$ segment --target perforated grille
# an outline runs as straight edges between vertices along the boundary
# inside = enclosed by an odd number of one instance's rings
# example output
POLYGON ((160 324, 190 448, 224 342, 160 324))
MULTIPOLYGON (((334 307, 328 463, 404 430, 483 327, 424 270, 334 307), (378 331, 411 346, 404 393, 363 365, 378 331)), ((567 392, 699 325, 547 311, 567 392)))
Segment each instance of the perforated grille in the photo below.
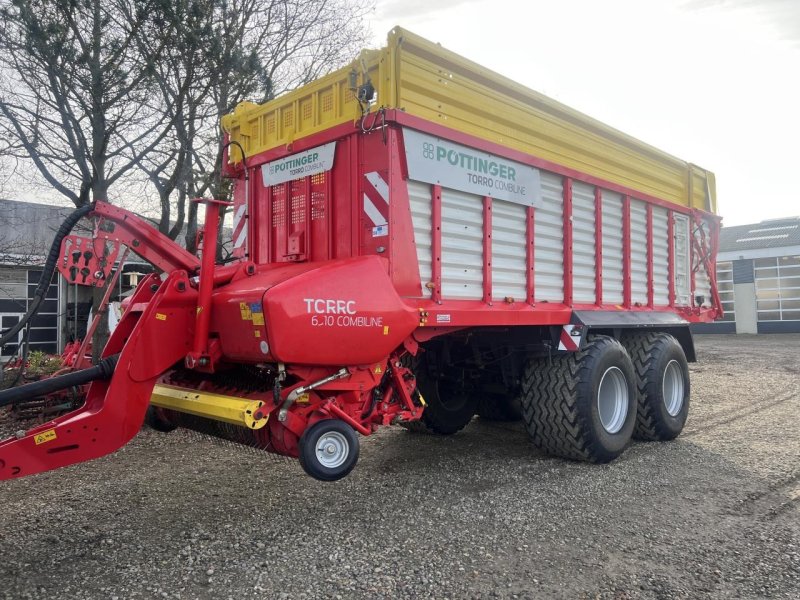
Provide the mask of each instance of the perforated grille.
POLYGON ((305 187, 303 178, 291 182, 292 191, 291 194, 291 223, 294 224, 302 223, 305 221, 306 207, 305 187))
POLYGON ((322 95, 321 97, 322 111, 325 112, 329 112, 333 110, 333 92, 329 92, 322 95))
POLYGON ((275 227, 283 226, 286 222, 285 215, 285 187, 282 183, 281 185, 272 186, 272 226, 275 227))
POLYGON ((303 120, 307 120, 311 119, 312 115, 312 106, 310 102, 303 104, 302 111, 302 116, 303 120))
POLYGON ((266 129, 268 134, 273 134, 275 131, 275 127, 276 125, 274 116, 270 116, 266 121, 266 129))
POLYGON ((325 219, 325 195, 326 173, 322 173, 316 174, 311 177, 312 194, 311 203, 311 219, 312 221, 325 219))
POLYGON ((290 127, 293 123, 294 117, 294 113, 292 109, 286 109, 283 114, 283 123, 284 127, 290 127))

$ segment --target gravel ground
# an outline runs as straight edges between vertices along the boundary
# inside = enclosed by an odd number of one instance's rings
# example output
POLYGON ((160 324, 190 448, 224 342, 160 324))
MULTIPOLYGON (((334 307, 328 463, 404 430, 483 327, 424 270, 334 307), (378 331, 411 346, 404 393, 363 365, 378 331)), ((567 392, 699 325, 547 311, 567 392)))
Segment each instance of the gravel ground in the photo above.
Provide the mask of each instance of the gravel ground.
POLYGON ((165 435, 146 430, 116 455, 54 472, 0 484, 0 598, 426 598, 685 598, 724 597, 797 599, 800 587, 800 335, 775 336, 697 336, 699 363, 692 365, 693 403, 685 434, 672 443, 634 443, 617 462, 604 466, 573 463, 541 455, 529 444, 521 426, 474 421, 464 432, 450 438, 428 437, 391 427, 363 441, 360 463, 347 479, 330 485, 305 477, 298 463, 181 432, 165 435))

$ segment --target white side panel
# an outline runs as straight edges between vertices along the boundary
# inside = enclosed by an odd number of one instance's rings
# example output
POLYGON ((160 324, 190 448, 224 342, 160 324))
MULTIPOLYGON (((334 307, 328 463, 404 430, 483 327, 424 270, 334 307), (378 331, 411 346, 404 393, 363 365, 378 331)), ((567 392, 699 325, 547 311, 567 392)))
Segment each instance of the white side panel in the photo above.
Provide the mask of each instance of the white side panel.
POLYGON ((447 299, 483 299, 483 196, 442 188, 442 298, 447 299))
POLYGON ((646 305, 648 300, 647 277, 647 226, 646 207, 645 203, 639 200, 631 199, 630 203, 631 223, 631 302, 646 305))
POLYGON ((535 301, 543 301, 562 302, 564 297, 563 292, 563 198, 562 177, 552 173, 541 171, 542 195, 542 206, 535 211, 534 240, 535 262, 535 301))
POLYGON ((623 300, 623 222, 622 195, 602 189, 602 221, 603 255, 602 263, 603 271, 603 302, 610 304, 621 304, 623 300))
POLYGON ((595 283, 595 232, 596 234, 594 187, 581 182, 574 182, 572 195, 573 209, 573 299, 575 303, 592 303, 596 302, 595 283))
POLYGON ((499 302, 508 296, 518 301, 526 301, 526 207, 522 205, 495 199, 492 203, 492 298, 499 302))
POLYGON ((667 210, 661 207, 653 206, 653 248, 654 262, 653 267, 654 289, 654 306, 665 306, 669 304, 669 260, 667 210))
POLYGON ((408 189, 415 243, 417 251, 420 278, 423 297, 428 297, 430 292, 425 285, 432 281, 432 212, 431 185, 424 183, 408 180, 408 189))
POLYGON ((690 287, 690 279, 689 275, 690 269, 689 240, 689 222, 688 217, 682 215, 674 214, 673 218, 675 262, 675 283, 676 305, 685 306, 690 305, 691 292, 690 287))

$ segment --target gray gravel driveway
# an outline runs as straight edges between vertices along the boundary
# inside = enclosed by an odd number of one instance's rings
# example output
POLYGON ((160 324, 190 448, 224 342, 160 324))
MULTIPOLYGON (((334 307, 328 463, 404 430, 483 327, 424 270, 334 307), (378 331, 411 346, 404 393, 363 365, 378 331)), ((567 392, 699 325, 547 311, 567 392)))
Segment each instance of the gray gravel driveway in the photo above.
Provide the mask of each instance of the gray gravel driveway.
POLYGON ((693 390, 690 418, 683 435, 672 443, 634 443, 618 461, 602 467, 546 457, 533 449, 520 425, 476 421, 451 438, 432 437, 390 428, 362 441, 361 461, 349 477, 332 485, 309 479, 295 462, 180 431, 167 435, 145 430, 121 452, 96 461, 24 479, 0 483, 0 598, 410 598, 789 598, 800 598, 800 336, 697 336, 699 362, 691 366, 693 390))

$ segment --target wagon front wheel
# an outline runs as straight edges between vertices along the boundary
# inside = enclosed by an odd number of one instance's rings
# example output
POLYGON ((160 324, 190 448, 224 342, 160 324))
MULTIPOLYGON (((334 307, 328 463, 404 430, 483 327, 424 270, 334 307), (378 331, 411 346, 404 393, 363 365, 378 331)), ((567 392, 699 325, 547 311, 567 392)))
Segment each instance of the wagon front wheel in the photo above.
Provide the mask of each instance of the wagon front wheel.
POLYGON ((337 419, 327 419, 316 423, 307 429, 300 438, 299 445, 299 457, 301 465, 307 474, 316 479, 323 481, 336 481, 346 476, 354 467, 359 457, 359 442, 357 434, 349 424, 337 419))

